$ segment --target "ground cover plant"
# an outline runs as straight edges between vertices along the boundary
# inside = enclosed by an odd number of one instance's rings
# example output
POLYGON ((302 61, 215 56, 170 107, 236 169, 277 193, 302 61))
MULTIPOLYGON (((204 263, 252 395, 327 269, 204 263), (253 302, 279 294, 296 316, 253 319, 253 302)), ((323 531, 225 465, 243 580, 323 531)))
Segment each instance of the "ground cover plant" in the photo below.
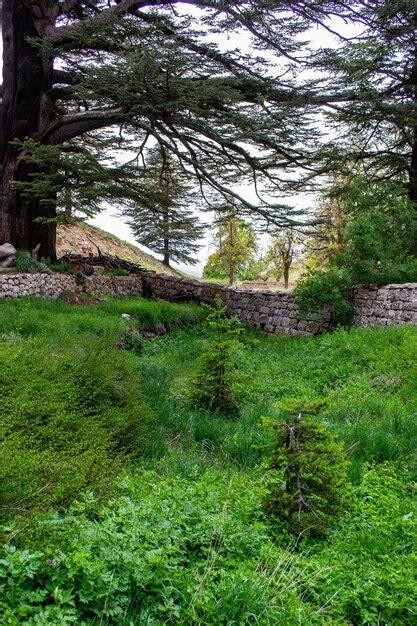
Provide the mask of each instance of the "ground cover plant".
POLYGON ((236 354, 239 373, 247 381, 234 419, 193 402, 188 391, 201 355, 213 341, 213 331, 197 307, 133 299, 112 299, 86 307, 27 299, 5 302, 0 307, 2 417, 1 422, 3 552, 0 562, 0 622, 7 624, 283 624, 415 624, 417 593, 415 578, 416 500, 415 496, 417 424, 416 361, 417 334, 414 326, 341 330, 315 338, 291 338, 248 331, 236 354), (294 535, 268 517, 263 504, 269 489, 275 431, 264 427, 265 422, 285 423, 296 404, 310 409, 309 419, 338 443, 347 462, 346 506, 329 518, 325 536, 294 535), (168 334, 144 341, 139 351, 123 348, 118 339, 132 326, 159 323, 178 325, 168 334), (88 472, 81 459, 89 457, 88 472))

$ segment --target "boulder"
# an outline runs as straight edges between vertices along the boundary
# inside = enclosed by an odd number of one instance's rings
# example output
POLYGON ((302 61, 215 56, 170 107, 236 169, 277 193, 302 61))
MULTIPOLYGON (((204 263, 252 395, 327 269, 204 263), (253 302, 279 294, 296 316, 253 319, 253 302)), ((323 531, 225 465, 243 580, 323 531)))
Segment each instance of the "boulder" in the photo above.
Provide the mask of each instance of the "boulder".
POLYGON ((0 246, 0 268, 5 268, 9 267, 13 264, 15 260, 15 256, 17 251, 12 244, 6 243, 0 246))

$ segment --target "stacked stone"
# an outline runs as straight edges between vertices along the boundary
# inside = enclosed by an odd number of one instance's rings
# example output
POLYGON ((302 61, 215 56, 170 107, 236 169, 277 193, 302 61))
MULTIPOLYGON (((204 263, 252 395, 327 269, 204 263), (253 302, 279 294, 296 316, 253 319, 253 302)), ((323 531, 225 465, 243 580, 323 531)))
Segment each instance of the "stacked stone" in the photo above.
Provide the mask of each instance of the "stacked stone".
MULTIPOLYGON (((283 333, 293 336, 301 335, 310 336, 323 332, 329 328, 330 320, 330 310, 326 311, 322 317, 311 315, 298 319, 296 298, 290 293, 252 290, 245 290, 168 275, 143 272, 142 276, 134 275, 118 277, 92 275, 87 278, 83 287, 77 285, 74 277, 63 274, 0 274, 0 298, 30 295, 56 298, 64 291, 85 291, 117 296, 148 295, 169 301, 188 300, 196 300, 213 304, 218 295, 230 311, 249 326, 270 333, 283 333)), ((357 292, 354 302, 355 312, 354 322, 361 326, 384 326, 392 324, 417 323, 417 284, 408 283, 368 289, 357 292)))
POLYGON ((360 326, 382 326, 409 323, 417 323, 417 283, 405 283, 403 284, 392 284, 379 288, 373 288, 363 289, 357 292, 354 299, 354 323, 360 326))
POLYGON ((245 290, 220 285, 213 283, 203 283, 197 280, 186 279, 160 274, 146 274, 144 277, 154 296, 162 299, 175 300, 180 296, 184 298, 195 299, 206 302, 213 303, 216 296, 220 296, 230 312, 235 315, 250 327, 260 329, 270 333, 285 333, 293 336, 300 335, 313 335, 325 331, 329 326, 330 315, 328 311, 321 319, 313 315, 298 320, 296 299, 291 293, 251 290, 245 290))
POLYGON ((18 274, 0 274, 0 298, 13 297, 13 298, 27 296, 39 296, 51 298, 56 298, 64 291, 77 291, 77 285, 74 277, 63 274, 22 273, 18 274))
POLYGON ((112 295, 117 296, 127 296, 140 295, 142 292, 142 281, 141 277, 137 275, 121 276, 118 277, 93 275, 86 278, 85 287, 85 291, 95 293, 112 295))

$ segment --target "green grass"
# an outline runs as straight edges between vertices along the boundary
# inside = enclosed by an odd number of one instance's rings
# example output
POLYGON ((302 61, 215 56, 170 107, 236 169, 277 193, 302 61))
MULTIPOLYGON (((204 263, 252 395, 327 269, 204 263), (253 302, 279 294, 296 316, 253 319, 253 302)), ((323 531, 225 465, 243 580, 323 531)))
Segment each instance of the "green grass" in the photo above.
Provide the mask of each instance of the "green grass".
POLYGON ((26 299, 0 303, 1 414, 0 427, 1 482, 0 497, 5 526, 2 533, 8 544, 0 564, 0 623, 11 624, 223 624, 297 625, 302 624, 415 624, 417 593, 415 581, 416 502, 415 490, 417 427, 417 333, 414 327, 339 330, 316 338, 271 337, 250 331, 236 358, 243 389, 240 414, 235 420, 194 406, 189 397, 189 378, 210 335, 198 307, 133 299, 110 299, 98 305, 75 307, 59 302, 26 299), (294 539, 270 526, 262 511, 270 432, 262 427, 263 418, 282 419, 281 406, 295 398, 321 401, 322 407, 317 416, 343 443, 350 463, 351 495, 347 511, 333 520, 327 540, 294 539), (164 322, 173 328, 171 334, 145 342, 140 352, 120 349, 119 339, 128 328, 164 322), (130 323, 121 317, 124 312, 132 316, 130 323))
POLYGON ((98 306, 76 307, 60 302, 27 299, 0 303, 0 404, 1 408, 0 429, 0 515, 7 517, 16 512, 29 513, 36 509, 45 510, 49 505, 64 506, 85 490, 92 489, 108 495, 118 473, 131 459, 141 455, 151 446, 150 424, 155 417, 143 397, 138 360, 133 353, 119 349, 118 340, 129 325, 146 325, 158 322, 188 324, 199 319, 195 308, 177 306, 162 302, 152 303, 142 300, 110 300, 98 306), (134 321, 128 322, 122 318, 122 313, 128 313, 134 321))

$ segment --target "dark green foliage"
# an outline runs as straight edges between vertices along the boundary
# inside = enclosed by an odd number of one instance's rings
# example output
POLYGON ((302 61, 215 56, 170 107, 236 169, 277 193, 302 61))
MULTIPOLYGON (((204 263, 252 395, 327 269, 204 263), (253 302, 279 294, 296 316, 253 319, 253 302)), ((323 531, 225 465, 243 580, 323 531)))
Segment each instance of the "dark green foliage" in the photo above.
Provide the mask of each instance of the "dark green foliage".
POLYGON ((239 407, 239 386, 237 378, 236 366, 233 359, 234 355, 239 344, 239 338, 243 329, 240 323, 237 319, 227 315, 227 310, 219 298, 214 308, 211 309, 207 317, 207 322, 212 334, 210 339, 198 361, 198 368, 190 381, 190 398, 199 405, 224 414, 232 415, 236 413, 239 407))
POLYGON ((142 383, 133 363, 134 355, 117 348, 117 337, 125 331, 126 324, 121 317, 122 312, 128 313, 138 321, 163 321, 177 315, 186 320, 196 318, 191 309, 167 304, 142 301, 111 300, 100 309, 94 305, 82 308, 72 307, 64 303, 25 299, 19 302, 1 302, 0 331, 0 356, 2 365, 0 376, 0 511, 3 516, 46 508, 51 505, 63 507, 85 490, 93 490, 101 494, 108 494, 114 479, 128 459, 142 455, 150 441, 149 424, 152 414, 142 397, 142 383))
POLYGON ((298 308, 300 316, 307 315, 313 311, 319 316, 325 312, 329 307, 332 312, 334 324, 348 325, 351 322, 354 311, 352 300, 352 286, 349 272, 346 268, 334 267, 330 267, 325 270, 311 270, 304 275, 294 291, 297 297, 298 308))
POLYGON ((71 273, 70 267, 68 263, 64 261, 58 262, 55 263, 51 262, 49 258, 42 258, 42 263, 48 267, 53 271, 59 273, 71 273))
POLYGON ((48 269, 31 256, 29 252, 21 250, 17 250, 14 266, 17 272, 26 273, 36 273, 40 271, 44 271, 48 269))
POLYGON ((359 0, 355 2, 343 2, 343 11, 351 27, 349 37, 340 39, 337 46, 323 49, 319 54, 319 65, 331 72, 330 92, 334 89, 349 92, 354 95, 354 101, 348 99, 331 108, 327 115, 332 119, 337 138, 332 140, 331 150, 335 167, 340 171, 349 171, 352 167, 360 167, 375 180, 398 180, 406 183, 408 196, 413 202, 417 202, 416 131, 417 115, 416 84, 416 50, 415 45, 416 17, 414 0, 382 0, 371 2, 359 0), (339 148, 335 155, 335 147, 339 148))
POLYGON ((269 423, 275 434, 271 468, 278 474, 271 482, 269 493, 264 507, 278 524, 297 536, 319 536, 323 534, 333 517, 341 512, 346 505, 347 465, 341 444, 337 443, 323 425, 312 416, 319 407, 310 402, 292 400, 283 406, 283 411, 286 416, 285 421, 280 423, 269 423))
POLYGON ((347 324, 351 319, 353 314, 352 299, 355 288, 365 285, 373 285, 382 286, 390 283, 411 282, 417 280, 417 258, 413 252, 413 246, 417 236, 417 224, 414 205, 407 199, 404 189, 392 183, 381 183, 376 185, 365 179, 358 178, 341 196, 346 217, 346 221, 340 234, 340 243, 335 253, 330 256, 328 268, 308 271, 295 290, 298 300, 300 314, 305 314, 312 310, 320 313, 325 305, 330 305, 333 309, 333 323, 347 324))

